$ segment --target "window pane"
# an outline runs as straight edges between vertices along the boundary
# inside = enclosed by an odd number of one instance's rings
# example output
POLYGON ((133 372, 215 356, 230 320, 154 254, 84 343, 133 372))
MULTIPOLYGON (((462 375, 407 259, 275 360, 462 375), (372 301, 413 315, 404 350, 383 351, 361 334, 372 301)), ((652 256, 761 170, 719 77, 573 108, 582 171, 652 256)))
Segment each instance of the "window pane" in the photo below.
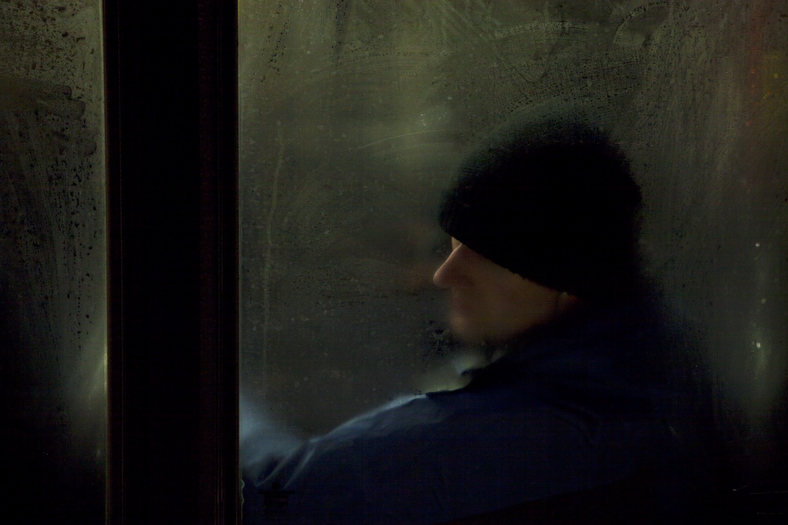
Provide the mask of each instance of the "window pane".
POLYGON ((305 435, 323 433, 349 417, 400 395, 451 386, 459 380, 446 360, 464 352, 445 340, 445 296, 431 284, 431 275, 447 252, 448 240, 435 223, 438 200, 464 154, 494 129, 531 111, 550 111, 582 103, 602 120, 630 158, 645 199, 642 246, 654 282, 663 289, 669 311, 692 326, 692 336, 701 339, 718 386, 720 420, 727 440, 766 439, 778 431, 786 378, 786 260, 788 219, 785 134, 786 35, 788 20, 771 2, 588 2, 314 1, 300 2, 243 2, 240 11, 241 332, 242 396, 305 435))
POLYGON ((0 268, 0 344, 3 356, 0 378, 3 432, 8 440, 3 448, 5 520, 17 515, 20 522, 77 523, 102 523, 104 515, 106 413, 105 374, 106 323, 104 161, 101 1, 69 0, 57 3, 24 0, 0 3, 0 268))

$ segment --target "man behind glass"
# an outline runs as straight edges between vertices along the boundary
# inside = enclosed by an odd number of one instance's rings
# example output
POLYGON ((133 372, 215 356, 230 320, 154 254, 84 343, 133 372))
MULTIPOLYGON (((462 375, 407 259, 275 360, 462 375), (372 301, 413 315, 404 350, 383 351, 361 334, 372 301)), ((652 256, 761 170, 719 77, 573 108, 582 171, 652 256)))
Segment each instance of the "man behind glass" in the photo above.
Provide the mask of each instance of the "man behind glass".
POLYGON ((271 440, 262 435, 244 444, 244 523, 487 523, 530 522, 673 521, 685 515, 697 463, 697 400, 691 384, 679 380, 673 353, 681 352, 661 319, 640 273, 637 218, 641 197, 626 158, 600 127, 579 113, 536 120, 500 134, 465 160, 453 189, 444 198, 439 224, 452 238, 452 252, 434 275, 435 285, 451 290, 451 330, 464 343, 486 347, 493 362, 481 369, 468 372, 471 381, 461 389, 417 396, 355 418, 327 434, 275 455, 271 440))

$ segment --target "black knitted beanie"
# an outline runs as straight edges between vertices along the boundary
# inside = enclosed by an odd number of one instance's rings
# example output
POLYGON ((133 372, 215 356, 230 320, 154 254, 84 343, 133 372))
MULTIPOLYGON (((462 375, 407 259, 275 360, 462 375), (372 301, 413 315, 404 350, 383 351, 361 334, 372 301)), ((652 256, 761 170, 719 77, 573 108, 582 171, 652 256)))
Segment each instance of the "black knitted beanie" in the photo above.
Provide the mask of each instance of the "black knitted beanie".
POLYGON ((586 299, 603 301, 614 300, 636 293, 639 271, 637 214, 641 200, 640 187, 633 181, 628 161, 617 146, 600 127, 581 116, 544 119, 511 129, 474 153, 462 164, 456 185, 445 195, 440 215, 440 224, 448 234, 492 261, 536 283, 586 299))

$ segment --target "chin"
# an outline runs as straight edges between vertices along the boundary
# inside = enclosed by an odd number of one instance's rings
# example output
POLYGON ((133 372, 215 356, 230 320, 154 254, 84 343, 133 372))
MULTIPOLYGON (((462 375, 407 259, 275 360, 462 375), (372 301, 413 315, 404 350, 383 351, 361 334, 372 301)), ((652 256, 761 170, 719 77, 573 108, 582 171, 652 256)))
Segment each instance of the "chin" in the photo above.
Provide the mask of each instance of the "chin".
POLYGON ((539 323, 535 323, 531 324, 526 327, 518 327, 514 329, 510 327, 490 326, 482 326, 478 324, 472 323, 467 319, 457 316, 451 320, 450 324, 454 337, 458 340, 467 345, 497 345, 504 344, 518 337, 539 323))
POLYGON ((454 337, 463 343, 469 345, 479 345, 484 343, 487 339, 485 331, 479 327, 473 325, 462 318, 456 317, 452 319, 450 324, 454 337))

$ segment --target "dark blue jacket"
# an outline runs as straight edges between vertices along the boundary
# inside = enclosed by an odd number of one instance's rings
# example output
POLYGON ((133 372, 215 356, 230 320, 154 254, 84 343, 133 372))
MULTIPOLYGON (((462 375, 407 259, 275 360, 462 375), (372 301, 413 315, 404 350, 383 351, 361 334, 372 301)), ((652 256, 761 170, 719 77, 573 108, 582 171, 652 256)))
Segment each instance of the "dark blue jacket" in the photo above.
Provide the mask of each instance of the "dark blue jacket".
POLYGON ((475 374, 469 385, 459 390, 417 396, 353 419, 326 435, 302 444, 280 461, 262 457, 254 470, 255 479, 244 479, 244 523, 438 523, 565 494, 576 493, 621 482, 644 471, 653 472, 659 488, 655 497, 659 510, 668 514, 679 510, 687 460, 680 433, 691 416, 682 412, 693 404, 685 391, 671 383, 665 349, 669 343, 661 325, 647 308, 629 306, 591 314, 584 312, 530 334, 509 346, 507 355, 475 374))

